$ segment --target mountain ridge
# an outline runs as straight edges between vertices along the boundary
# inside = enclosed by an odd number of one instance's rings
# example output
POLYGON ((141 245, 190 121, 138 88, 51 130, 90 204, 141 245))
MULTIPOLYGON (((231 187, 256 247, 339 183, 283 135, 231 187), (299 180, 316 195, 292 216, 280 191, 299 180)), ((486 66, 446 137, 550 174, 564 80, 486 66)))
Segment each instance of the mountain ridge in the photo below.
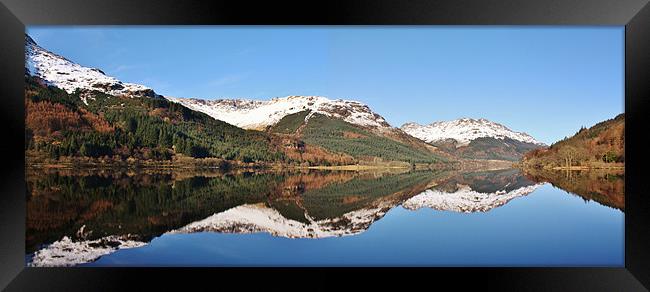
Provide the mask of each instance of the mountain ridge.
MULTIPOLYGON (((108 76, 100 69, 83 66, 68 59, 43 48, 36 43, 27 33, 25 36, 25 54, 26 74, 32 76, 38 77, 48 85, 55 86, 62 89, 71 94, 80 89, 84 91, 91 91, 96 90, 110 95, 123 96, 161 97, 150 88, 140 84, 122 82, 116 78, 108 76)), ((88 104, 85 96, 81 96, 82 100, 85 104, 88 104)))
POLYGON ((434 122, 427 125, 422 125, 412 122, 403 124, 400 129, 410 135, 457 157, 466 159, 499 160, 516 161, 522 158, 528 151, 547 146, 543 143, 538 141, 527 133, 514 131, 503 125, 486 119, 461 118, 456 120, 434 122))
POLYGON ((334 100, 323 96, 295 96, 275 97, 269 100, 237 99, 219 99, 211 100, 196 98, 187 98, 167 97, 169 100, 180 103, 194 110, 205 113, 213 117, 245 129, 263 130, 275 124, 287 115, 307 110, 313 113, 318 113, 337 118, 353 124, 377 130, 381 132, 391 128, 383 117, 371 110, 369 106, 358 101, 338 99, 334 100))
POLYGON ((166 97, 143 85, 124 82, 106 75, 101 69, 85 67, 38 46, 29 36, 25 34, 25 50, 26 104, 30 106, 26 116, 26 149, 39 156, 45 151, 52 159, 75 157, 112 158, 114 162, 127 159, 154 159, 171 160, 179 153, 194 158, 215 158, 227 160, 240 160, 245 163, 270 161, 311 166, 366 162, 385 163, 393 161, 406 162, 401 164, 449 162, 436 155, 433 147, 411 137, 387 123, 385 119, 361 102, 341 99, 333 100, 319 96, 291 96, 263 101, 244 99, 201 100, 166 97), (304 122, 317 117, 329 131, 316 133, 311 145, 300 140, 300 135, 283 135, 269 130, 273 125, 289 115, 307 110, 304 122), (83 135, 75 135, 72 130, 73 125, 84 125, 83 135), (359 131, 364 132, 354 137, 345 135, 359 131))
POLYGON ((459 142, 459 146, 465 146, 477 138, 488 137, 499 139, 510 138, 521 142, 545 146, 545 144, 537 140, 530 135, 524 132, 516 132, 501 124, 482 118, 478 119, 468 118, 460 118, 455 120, 443 121, 438 121, 425 125, 421 125, 414 122, 410 122, 403 124, 400 128, 411 135, 424 141, 429 143, 433 143, 449 139, 453 139, 459 142))

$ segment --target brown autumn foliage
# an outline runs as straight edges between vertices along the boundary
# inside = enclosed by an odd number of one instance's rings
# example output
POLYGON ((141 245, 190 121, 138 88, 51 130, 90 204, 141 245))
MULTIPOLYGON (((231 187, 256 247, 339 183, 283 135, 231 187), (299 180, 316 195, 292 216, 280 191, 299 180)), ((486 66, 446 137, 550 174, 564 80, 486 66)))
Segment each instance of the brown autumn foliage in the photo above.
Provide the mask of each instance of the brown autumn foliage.
POLYGON ((99 215, 113 207, 113 203, 111 201, 107 200, 96 200, 98 201, 93 201, 88 208, 82 213, 78 216, 83 220, 89 220, 99 215))
POLYGON ((347 196, 343 197, 343 204, 350 204, 355 203, 361 200, 362 198, 361 196, 355 195, 350 195, 352 196, 347 196))
POLYGON ((80 114, 69 109, 65 106, 61 104, 56 104, 45 101, 41 102, 33 102, 29 99, 25 99, 25 110, 26 114, 25 119, 26 127, 32 130, 35 136, 49 136, 61 130, 73 128, 83 130, 85 126, 80 114))
POLYGON ((72 203, 61 201, 56 198, 57 190, 43 190, 41 193, 34 197, 27 200, 27 207, 26 222, 28 229, 39 230, 44 230, 56 228, 66 225, 75 220, 79 214, 78 202, 72 203))
POLYGON ((343 134, 344 137, 349 139, 362 138, 366 137, 366 136, 361 134, 347 131, 344 131, 343 134))
POLYGON ((103 118, 84 109, 78 111, 74 111, 62 104, 47 101, 33 102, 30 98, 25 98, 25 126, 32 131, 35 137, 44 138, 56 138, 59 132, 66 129, 74 129, 78 131, 88 131, 95 130, 104 133, 109 133, 114 131, 113 127, 103 118))
POLYGON ((81 114, 83 120, 95 130, 101 133, 112 133, 115 129, 101 116, 92 113, 84 109, 80 109, 81 114))
POLYGON ((523 166, 529 168, 548 168, 572 166, 603 167, 608 165, 621 164, 625 162, 625 123, 624 114, 620 114, 615 118, 597 124, 588 129, 582 128, 573 136, 557 142, 547 148, 542 148, 533 150, 524 155, 522 162, 523 166))
POLYGON ((344 183, 354 178, 359 175, 354 172, 339 171, 341 172, 332 172, 328 173, 318 172, 310 172, 293 176, 289 176, 283 181, 278 190, 272 193, 272 197, 277 197, 292 198, 299 197, 305 192, 311 190, 319 189, 333 183, 344 183))
POLYGON ((154 117, 158 117, 162 119, 163 121, 175 124, 183 120, 182 116, 181 114, 177 112, 175 113, 170 111, 166 108, 156 108, 148 112, 148 115, 154 117))
POLYGON ((623 170, 575 171, 554 171, 538 169, 529 169, 525 173, 526 177, 536 182, 548 182, 557 187, 577 195, 586 200, 592 200, 604 205, 612 207, 624 211, 625 209, 625 175, 623 170))
POLYGON ((341 153, 341 154, 329 152, 323 148, 313 145, 308 145, 291 135, 282 135, 280 134, 272 137, 272 143, 278 150, 283 152, 288 158, 299 162, 300 163, 306 163, 309 165, 347 165, 354 164, 358 161, 349 155, 341 153))

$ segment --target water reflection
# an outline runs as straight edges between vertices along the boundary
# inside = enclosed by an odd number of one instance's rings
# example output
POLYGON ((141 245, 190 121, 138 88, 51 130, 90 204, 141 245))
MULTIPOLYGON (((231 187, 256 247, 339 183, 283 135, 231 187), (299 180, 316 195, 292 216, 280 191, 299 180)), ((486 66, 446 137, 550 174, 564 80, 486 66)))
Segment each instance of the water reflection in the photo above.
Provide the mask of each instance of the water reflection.
POLYGON ((624 170, 592 170, 588 171, 572 170, 559 171, 541 170, 533 170, 526 170, 526 177, 537 182, 547 182, 558 188, 579 196, 586 201, 595 201, 603 205, 625 211, 625 177, 624 170))
MULTIPOLYGON (((29 171, 27 177, 27 235, 26 242, 29 266, 65 266, 90 262, 119 249, 143 246, 153 238, 165 234, 182 234, 202 232, 237 233, 265 232, 275 236, 293 238, 318 238, 348 236, 362 233, 390 210, 400 205, 409 211, 423 208, 459 212, 486 212, 532 192, 549 178, 538 173, 524 175, 516 169, 467 173, 420 171, 384 171, 366 172, 344 171, 324 171, 235 173, 150 171, 146 172, 86 171, 29 171)), ((595 179, 588 175, 572 176, 566 187, 569 191, 578 193, 585 189, 589 198, 608 205, 619 205, 616 179, 606 175, 605 181, 614 185, 602 187, 589 182, 579 183, 575 181, 595 179), (597 193, 604 190, 611 192, 597 193)), ((563 182, 551 182, 563 188, 563 182)))
POLYGON ((513 169, 509 170, 491 171, 459 174, 445 180, 440 181, 437 185, 409 199, 402 204, 405 209, 416 210, 425 207, 437 210, 461 212, 467 213, 476 212, 485 212, 508 203, 512 199, 523 196, 533 192, 539 185, 521 175, 519 170, 513 169))

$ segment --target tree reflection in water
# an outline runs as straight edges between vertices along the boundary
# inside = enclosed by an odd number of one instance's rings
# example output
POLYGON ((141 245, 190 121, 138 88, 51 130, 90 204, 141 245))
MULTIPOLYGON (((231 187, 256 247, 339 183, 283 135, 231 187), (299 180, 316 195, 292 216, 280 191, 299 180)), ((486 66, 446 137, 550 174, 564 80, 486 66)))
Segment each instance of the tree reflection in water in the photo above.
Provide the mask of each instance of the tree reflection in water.
POLYGON ((589 200, 624 210, 624 173, 572 172, 529 172, 525 175, 515 169, 466 173, 438 171, 332 171, 244 172, 234 173, 149 170, 145 171, 88 170, 80 171, 64 170, 48 171, 31 169, 27 174, 27 224, 26 251, 28 255, 53 243, 84 243, 85 249, 102 248, 121 248, 125 246, 140 246, 165 233, 182 233, 207 231, 235 233, 266 232, 276 236, 317 238, 358 234, 365 231, 391 209, 401 205, 407 210, 428 209, 461 212, 486 212, 532 192, 542 183, 547 182, 589 200))

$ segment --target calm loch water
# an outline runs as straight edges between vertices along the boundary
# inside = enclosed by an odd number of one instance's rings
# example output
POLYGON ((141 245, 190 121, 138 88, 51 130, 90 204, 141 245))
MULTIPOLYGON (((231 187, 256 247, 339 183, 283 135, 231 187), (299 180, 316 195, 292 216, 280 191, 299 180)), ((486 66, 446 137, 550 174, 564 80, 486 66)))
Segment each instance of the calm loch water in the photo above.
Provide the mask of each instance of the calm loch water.
POLYGON ((624 173, 600 172, 537 172, 525 174, 516 169, 467 173, 431 171, 390 172, 317 171, 284 173, 131 173, 115 171, 57 172, 29 171, 27 178, 27 213, 26 262, 27 266, 367 266, 378 265, 403 266, 624 266, 624 173))

